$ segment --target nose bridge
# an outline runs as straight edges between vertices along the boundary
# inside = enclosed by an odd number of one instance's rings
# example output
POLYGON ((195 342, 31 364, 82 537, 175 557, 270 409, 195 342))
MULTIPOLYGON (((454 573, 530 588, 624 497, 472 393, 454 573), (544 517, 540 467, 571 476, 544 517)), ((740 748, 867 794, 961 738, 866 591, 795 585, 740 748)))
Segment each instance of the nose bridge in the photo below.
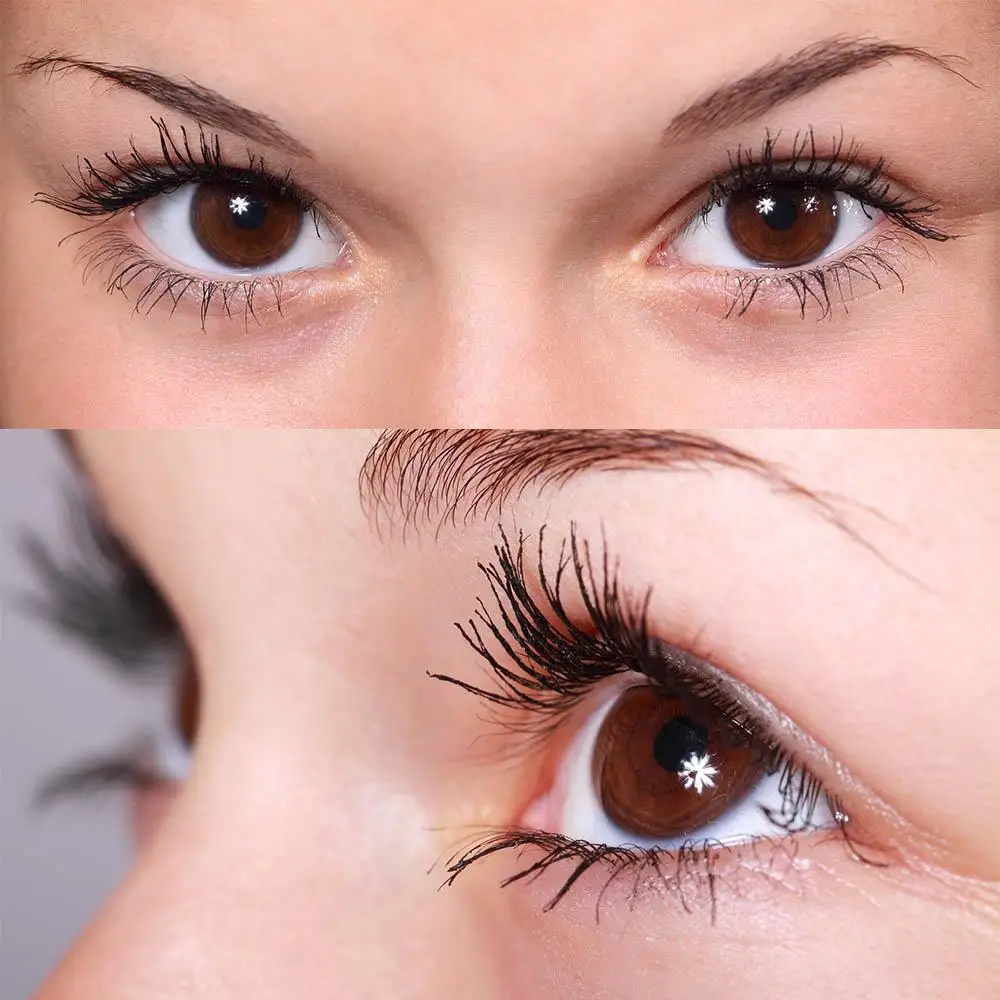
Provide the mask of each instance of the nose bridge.
MULTIPOLYGON (((139 859, 131 873, 35 1000, 123 1000, 130 997, 262 1000, 276 996, 425 998, 464 995, 457 969, 491 963, 487 911, 464 904, 462 894, 437 891, 441 872, 429 874, 426 821, 405 795, 352 778, 324 795, 284 774, 280 784, 246 782, 246 790, 214 788, 211 779, 185 792, 157 839, 139 859), (465 957, 462 963, 428 962, 427 956, 442 953, 442 941, 465 957), (371 836, 378 826, 385 835, 371 836)), ((502 970, 480 968, 482 984, 504 984, 502 970)))

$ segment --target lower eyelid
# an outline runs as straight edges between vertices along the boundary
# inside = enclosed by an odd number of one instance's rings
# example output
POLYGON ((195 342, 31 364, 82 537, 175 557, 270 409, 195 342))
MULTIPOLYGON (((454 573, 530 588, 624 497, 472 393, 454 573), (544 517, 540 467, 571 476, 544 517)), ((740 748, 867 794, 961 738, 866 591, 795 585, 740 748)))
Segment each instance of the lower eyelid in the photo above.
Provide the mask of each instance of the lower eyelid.
POLYGON ((700 310, 720 319, 738 319, 747 314, 751 317, 760 313, 774 317, 783 315, 799 321, 811 313, 818 319, 827 319, 847 312, 852 302, 893 287, 900 291, 905 290, 905 278, 914 261, 929 258, 928 248, 920 237, 884 217, 879 226, 858 243, 812 266, 786 271, 771 269, 726 270, 708 265, 692 264, 677 257, 665 256, 663 264, 656 265, 668 271, 667 277, 679 293, 695 297, 705 308, 700 310))
MULTIPOLYGON (((237 277, 202 275, 184 270, 154 250, 143 245, 141 233, 135 226, 136 239, 119 229, 103 229, 90 236, 78 247, 77 256, 83 267, 84 281, 97 277, 103 282, 108 293, 120 293, 131 303, 136 312, 146 315, 159 307, 167 315, 183 309, 198 316, 203 329, 208 319, 244 319, 250 325, 259 325, 270 312, 284 315, 288 307, 315 287, 318 269, 292 271, 282 274, 266 274, 237 277)), ((334 282, 338 284, 352 283, 345 268, 334 282)))

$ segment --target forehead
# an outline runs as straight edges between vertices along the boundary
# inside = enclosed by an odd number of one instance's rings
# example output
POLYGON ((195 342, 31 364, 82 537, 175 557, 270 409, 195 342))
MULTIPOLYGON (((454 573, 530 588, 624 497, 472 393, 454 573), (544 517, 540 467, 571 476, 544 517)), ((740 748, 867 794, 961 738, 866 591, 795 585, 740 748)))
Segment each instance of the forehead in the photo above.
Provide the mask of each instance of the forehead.
POLYGON ((875 5, 859 0, 839 0, 795 5, 793 17, 787 0, 702 0, 624 0, 611 4, 598 0, 401 0, 364 3, 321 0, 176 0, 168 5, 151 0, 14 0, 12 8, 27 41, 42 34, 46 44, 63 45, 74 54, 107 62, 133 63, 200 78, 218 89, 296 95, 300 112, 351 105, 368 110, 416 111, 425 123, 445 114, 479 129, 509 106, 524 120, 551 113, 616 108, 623 115, 633 103, 655 97, 666 111, 698 96, 707 87, 826 37, 875 35, 906 44, 957 44, 964 53, 988 18, 989 0, 953 4, 893 0, 875 5), (38 19, 39 7, 50 16, 38 19))
MULTIPOLYGON (((98 62, 139 66, 179 79, 187 78, 267 115, 315 152, 315 164, 344 192, 356 192, 391 216, 400 203, 440 224, 455 205, 485 207, 499 223, 512 224, 533 193, 553 205, 589 205, 593 193, 643 188, 663 160, 663 130, 676 114, 723 85, 830 38, 876 39, 974 60, 997 35, 989 0, 954 5, 916 0, 832 0, 789 6, 788 0, 622 0, 613 4, 597 0, 378 0, 364 3, 317 0, 176 0, 168 4, 147 0, 13 0, 15 58, 55 51, 98 62)), ((928 70, 898 62, 889 69, 876 68, 838 85, 838 105, 766 124, 793 132, 808 125, 834 135, 845 120, 874 116, 883 128, 927 82, 928 70)), ((130 130, 142 130, 151 108, 120 92, 87 104, 108 133, 128 107, 130 130)), ((706 159, 706 150, 681 142, 679 167, 706 159)), ((109 92, 79 79, 72 107, 81 107, 82 94, 109 92)), ((760 144, 760 124, 754 131, 728 138, 760 144)))

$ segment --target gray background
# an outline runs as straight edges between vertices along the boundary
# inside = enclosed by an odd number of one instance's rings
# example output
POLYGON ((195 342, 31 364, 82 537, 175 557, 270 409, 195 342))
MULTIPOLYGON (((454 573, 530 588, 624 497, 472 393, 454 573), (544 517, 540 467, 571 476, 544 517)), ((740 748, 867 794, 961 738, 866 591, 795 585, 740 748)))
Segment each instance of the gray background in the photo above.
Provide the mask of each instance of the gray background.
POLYGON ((65 513, 66 493, 74 478, 50 434, 36 431, 0 431, 0 1000, 28 1000, 128 866, 129 848, 122 798, 114 796, 62 803, 42 812, 32 805, 33 792, 47 775, 90 754, 115 748, 163 714, 163 696, 154 690, 128 687, 94 655, 75 645, 18 607, 12 597, 35 588, 17 549, 18 531, 34 528, 59 551, 71 540, 65 513))

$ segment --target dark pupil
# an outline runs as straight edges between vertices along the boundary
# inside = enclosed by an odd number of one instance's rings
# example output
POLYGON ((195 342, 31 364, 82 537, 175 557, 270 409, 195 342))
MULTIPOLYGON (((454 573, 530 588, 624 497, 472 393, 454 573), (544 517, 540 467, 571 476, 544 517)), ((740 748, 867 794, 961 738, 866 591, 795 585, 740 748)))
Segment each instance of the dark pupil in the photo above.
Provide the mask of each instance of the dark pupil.
POLYGON ((704 754, 708 740, 708 732, 707 727, 696 722, 684 715, 677 715, 665 724, 655 739, 653 751, 656 762, 667 772, 679 772, 683 764, 692 754, 700 756, 704 754))
POLYGON ((231 196, 229 203, 229 209, 232 220, 238 227, 244 230, 255 230, 260 228, 264 223, 268 210, 267 201, 248 194, 238 194, 231 196))
POLYGON ((763 221, 774 231, 786 231, 792 228, 798 220, 799 213, 795 198, 777 196, 772 192, 763 193, 757 204, 757 211, 763 221))

